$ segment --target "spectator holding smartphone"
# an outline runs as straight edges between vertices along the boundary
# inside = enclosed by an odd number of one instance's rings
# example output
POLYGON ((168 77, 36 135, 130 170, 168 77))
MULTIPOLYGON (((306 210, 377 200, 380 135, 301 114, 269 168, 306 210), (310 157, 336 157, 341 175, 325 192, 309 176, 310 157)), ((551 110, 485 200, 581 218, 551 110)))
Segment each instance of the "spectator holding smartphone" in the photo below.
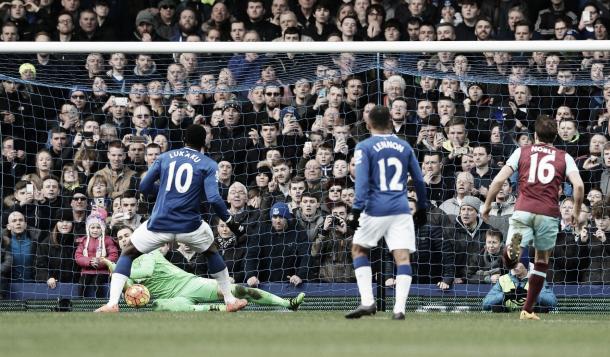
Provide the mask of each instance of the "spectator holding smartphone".
POLYGON ((315 261, 314 266, 320 266, 319 275, 320 281, 329 283, 346 282, 354 282, 354 275, 351 254, 351 250, 353 231, 346 225, 347 213, 347 207, 345 203, 341 202, 335 202, 330 209, 331 214, 327 215, 324 220, 312 245, 311 256, 315 261))

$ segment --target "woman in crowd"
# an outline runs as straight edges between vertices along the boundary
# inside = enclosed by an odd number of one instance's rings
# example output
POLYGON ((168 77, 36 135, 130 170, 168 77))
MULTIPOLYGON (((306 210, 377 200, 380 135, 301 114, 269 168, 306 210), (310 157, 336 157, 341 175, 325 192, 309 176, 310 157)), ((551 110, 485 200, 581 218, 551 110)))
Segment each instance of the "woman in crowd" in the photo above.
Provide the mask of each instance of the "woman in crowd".
POLYGON ((73 231, 73 218, 71 210, 64 209, 58 212, 57 220, 49 236, 38 246, 36 264, 36 281, 45 282, 50 289, 55 289, 58 283, 66 283, 75 284, 79 281, 78 267, 75 260, 75 254, 77 246, 73 231))

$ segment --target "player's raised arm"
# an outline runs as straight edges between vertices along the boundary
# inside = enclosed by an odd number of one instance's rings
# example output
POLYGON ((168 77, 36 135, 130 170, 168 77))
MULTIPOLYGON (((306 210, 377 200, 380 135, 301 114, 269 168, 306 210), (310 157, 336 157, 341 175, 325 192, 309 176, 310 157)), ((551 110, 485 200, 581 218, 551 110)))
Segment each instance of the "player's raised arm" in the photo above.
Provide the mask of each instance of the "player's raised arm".
POLYGON ((144 194, 154 194, 159 188, 154 184, 160 177, 161 168, 160 167, 160 161, 158 158, 149 169, 142 179, 140 183, 140 192, 144 194))

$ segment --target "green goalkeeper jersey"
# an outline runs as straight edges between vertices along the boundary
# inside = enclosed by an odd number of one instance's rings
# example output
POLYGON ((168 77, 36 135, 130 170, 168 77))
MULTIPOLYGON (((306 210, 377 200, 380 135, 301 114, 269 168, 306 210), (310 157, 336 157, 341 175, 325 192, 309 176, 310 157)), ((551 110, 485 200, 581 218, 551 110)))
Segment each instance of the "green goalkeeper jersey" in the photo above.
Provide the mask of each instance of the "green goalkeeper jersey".
MULTIPOLYGON (((152 297, 157 298, 172 298, 178 295, 189 283, 197 278, 195 275, 188 273, 169 262, 158 249, 150 253, 142 255, 134 260, 132 264, 130 279, 136 283, 141 284, 147 287, 152 297)), ((112 270, 114 270, 115 264, 113 264, 112 270)))

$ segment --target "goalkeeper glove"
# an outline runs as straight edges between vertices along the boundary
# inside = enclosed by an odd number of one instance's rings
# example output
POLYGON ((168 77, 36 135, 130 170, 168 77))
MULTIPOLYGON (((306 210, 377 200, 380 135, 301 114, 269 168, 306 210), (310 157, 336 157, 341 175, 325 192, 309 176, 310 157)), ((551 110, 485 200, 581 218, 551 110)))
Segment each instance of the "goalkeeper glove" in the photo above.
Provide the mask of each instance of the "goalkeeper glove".
POLYGON ((352 208, 352 219, 353 220, 349 221, 349 227, 354 231, 356 231, 358 229, 360 224, 359 219, 362 211, 360 209, 352 208))
POLYGON ((235 221, 234 217, 230 216, 228 220, 225 222, 228 227, 236 236, 237 237, 241 237, 244 233, 245 235, 245 226, 235 221))

